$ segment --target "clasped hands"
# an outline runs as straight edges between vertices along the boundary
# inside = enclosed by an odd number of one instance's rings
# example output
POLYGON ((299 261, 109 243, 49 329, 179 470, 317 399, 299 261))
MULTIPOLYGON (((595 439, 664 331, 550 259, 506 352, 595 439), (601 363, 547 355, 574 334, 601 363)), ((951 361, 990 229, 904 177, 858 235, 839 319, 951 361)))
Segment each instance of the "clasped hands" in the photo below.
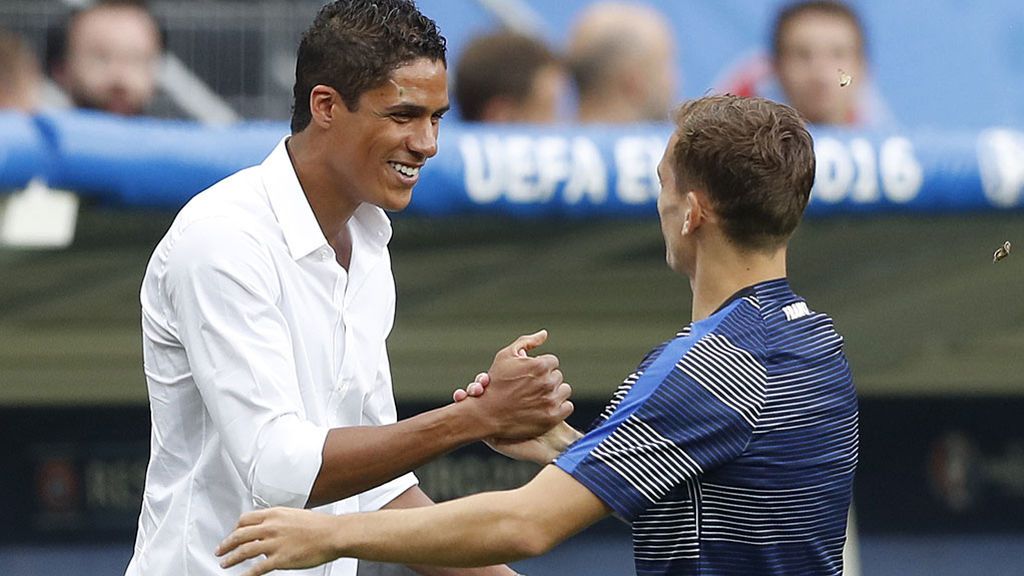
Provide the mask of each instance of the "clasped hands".
POLYGON ((564 381, 555 356, 548 354, 530 358, 528 352, 546 342, 547 332, 543 330, 520 338, 497 353, 490 369, 477 375, 475 379, 464 388, 456 389, 452 395, 455 402, 484 402, 498 410, 500 417, 494 433, 483 440, 494 450, 513 459, 530 461, 543 465, 549 463, 581 435, 564 421, 572 412, 574 407, 570 400, 571 386, 564 381))

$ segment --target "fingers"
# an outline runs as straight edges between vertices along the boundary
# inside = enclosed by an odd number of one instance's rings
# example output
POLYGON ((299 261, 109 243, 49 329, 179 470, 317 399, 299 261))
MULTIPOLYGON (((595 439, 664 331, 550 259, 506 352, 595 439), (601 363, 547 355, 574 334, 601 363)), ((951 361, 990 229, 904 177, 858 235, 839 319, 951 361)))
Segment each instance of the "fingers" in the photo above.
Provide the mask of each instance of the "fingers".
POLYGON ((245 513, 241 515, 236 528, 255 525, 262 523, 271 513, 272 509, 264 509, 245 513))
POLYGON ((215 555, 220 556, 224 556, 233 550, 246 544, 260 540, 264 537, 265 527, 261 525, 257 525, 241 526, 241 519, 239 526, 221 542, 215 551, 215 555))
POLYGON ((275 563, 270 559, 266 559, 244 573, 243 576, 261 576, 270 572, 275 569, 275 563))
POLYGON ((574 412, 574 405, 569 399, 572 393, 572 388, 568 383, 562 382, 557 386, 553 392, 553 400, 558 404, 555 415, 558 420, 563 421, 574 412))
POLYGON ((562 381, 555 389, 554 392, 554 396, 555 400, 559 402, 563 402, 567 401, 571 397, 572 391, 571 385, 562 381))
POLYGON ((546 341, 548 334, 546 330, 541 330, 535 333, 518 337, 506 350, 510 351, 513 356, 526 356, 527 352, 541 345, 546 341))
POLYGON ((265 553, 267 545, 264 541, 257 540, 253 541, 248 541, 236 547, 221 560, 221 568, 229 568, 242 562, 259 556, 265 553))
POLYGON ((567 418, 573 413, 574 409, 574 405, 572 401, 566 400, 560 405, 557 418, 564 421, 567 418))
POLYGON ((456 389, 453 393, 453 401, 457 403, 462 401, 469 397, 478 397, 483 395, 485 388, 490 384, 490 375, 486 372, 480 372, 475 378, 473 382, 467 385, 466 389, 456 389))

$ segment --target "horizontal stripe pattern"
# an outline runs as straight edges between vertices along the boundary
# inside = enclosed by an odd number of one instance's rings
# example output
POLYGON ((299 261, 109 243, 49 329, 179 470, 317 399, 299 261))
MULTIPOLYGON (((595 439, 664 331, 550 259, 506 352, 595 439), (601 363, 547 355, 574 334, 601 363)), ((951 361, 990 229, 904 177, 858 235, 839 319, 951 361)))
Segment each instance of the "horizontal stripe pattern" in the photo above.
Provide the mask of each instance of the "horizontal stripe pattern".
POLYGON ((841 575, 846 519, 858 454, 858 413, 851 373, 843 351, 843 341, 828 316, 815 312, 793 293, 784 279, 749 288, 707 319, 688 326, 672 341, 655 349, 621 385, 589 434, 594 442, 571 446, 573 467, 557 462, 632 524, 637 575, 841 575), (653 383, 643 374, 668 349, 678 353, 673 369, 653 383))

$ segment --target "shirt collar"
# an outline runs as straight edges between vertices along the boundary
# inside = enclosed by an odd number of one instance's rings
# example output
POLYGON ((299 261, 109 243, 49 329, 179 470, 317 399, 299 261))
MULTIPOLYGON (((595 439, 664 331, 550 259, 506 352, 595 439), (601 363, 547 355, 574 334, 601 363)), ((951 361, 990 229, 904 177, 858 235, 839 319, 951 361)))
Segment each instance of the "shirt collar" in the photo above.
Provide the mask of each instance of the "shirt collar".
MULTIPOLYGON (((273 211, 280 225, 292 258, 298 260, 308 255, 319 248, 328 244, 300 184, 286 147, 287 135, 278 144, 262 164, 264 184, 273 211)), ((364 203, 357 208, 353 215, 353 221, 369 244, 380 249, 384 248, 390 240, 392 233, 390 220, 382 209, 373 205, 364 203)))
POLYGON ((764 281, 742 288, 724 301, 711 315, 717 314, 735 300, 748 296, 752 296, 762 299, 778 298, 783 294, 792 294, 787 278, 786 277, 764 281))

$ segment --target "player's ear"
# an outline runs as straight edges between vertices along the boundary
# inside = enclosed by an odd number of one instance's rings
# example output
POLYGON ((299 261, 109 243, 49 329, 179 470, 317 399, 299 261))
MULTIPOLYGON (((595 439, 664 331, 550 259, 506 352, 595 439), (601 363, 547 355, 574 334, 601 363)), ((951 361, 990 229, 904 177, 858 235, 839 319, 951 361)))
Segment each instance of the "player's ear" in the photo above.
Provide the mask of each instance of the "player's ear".
POLYGON ((701 195, 693 190, 686 192, 686 207, 683 220, 682 229, 682 234, 685 235, 695 232, 703 223, 706 218, 706 208, 701 201, 701 195))
POLYGON ((337 105, 343 106, 345 105, 337 91, 329 86, 318 84, 311 89, 310 96, 310 101, 311 121, 322 128, 328 128, 334 120, 337 105))

